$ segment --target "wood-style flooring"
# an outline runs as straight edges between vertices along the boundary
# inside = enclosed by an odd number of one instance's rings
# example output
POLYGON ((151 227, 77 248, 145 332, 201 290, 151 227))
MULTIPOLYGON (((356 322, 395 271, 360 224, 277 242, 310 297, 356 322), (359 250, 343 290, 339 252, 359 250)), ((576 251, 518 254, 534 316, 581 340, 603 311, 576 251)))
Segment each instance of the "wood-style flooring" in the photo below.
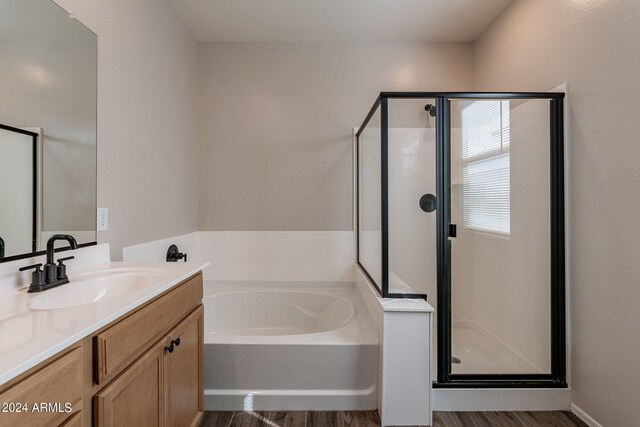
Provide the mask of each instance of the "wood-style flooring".
MULTIPOLYGON (((316 426, 325 427, 371 427, 380 426, 380 421, 377 411, 296 411, 216 412, 206 412, 199 427, 312 427, 316 426)), ((556 411, 550 412, 434 412, 434 427, 528 427, 532 426, 565 427, 582 427, 587 425, 570 412, 556 411)))

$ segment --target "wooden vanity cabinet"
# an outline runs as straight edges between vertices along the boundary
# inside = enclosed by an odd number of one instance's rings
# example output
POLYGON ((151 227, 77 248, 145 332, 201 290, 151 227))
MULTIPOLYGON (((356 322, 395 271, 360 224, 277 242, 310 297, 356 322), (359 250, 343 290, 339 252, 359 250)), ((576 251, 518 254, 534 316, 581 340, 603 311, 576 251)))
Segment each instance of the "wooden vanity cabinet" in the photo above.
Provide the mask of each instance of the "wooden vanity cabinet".
POLYGON ((197 275, 172 291, 112 326, 94 335, 94 383, 101 389, 93 396, 93 424, 98 427, 145 426, 182 427, 197 426, 203 413, 203 332, 204 312, 202 304, 202 275, 197 275), (149 340, 156 340, 149 346, 149 340), (134 356, 136 361, 129 363, 134 356))
POLYGON ((202 347, 203 309, 201 305, 168 334, 149 349, 94 397, 94 425, 109 427, 129 426, 142 427, 153 427, 157 426, 178 427, 196 426, 203 413, 203 369, 202 347))
POLYGON ((0 402, 2 406, 0 414, 0 426, 4 427, 25 426, 50 426, 67 425, 74 416, 81 418, 83 392, 82 381, 82 347, 76 347, 71 350, 67 349, 64 355, 57 355, 41 367, 37 367, 29 374, 4 390, 0 392, 0 402))
POLYGON ((93 339, 95 368, 93 378, 97 384, 104 384, 109 381, 156 342, 166 336, 170 331, 174 327, 202 303, 202 276, 198 275, 179 285, 168 293, 124 318, 95 333, 93 339))
POLYGON ((121 427, 178 427, 197 426, 203 414, 203 324, 204 320, 202 274, 198 273, 170 290, 116 320, 0 387, 0 402, 27 402, 31 405, 36 402, 70 404, 71 409, 56 412, 0 413, 0 426, 51 427, 59 426, 72 427, 108 426, 121 427))

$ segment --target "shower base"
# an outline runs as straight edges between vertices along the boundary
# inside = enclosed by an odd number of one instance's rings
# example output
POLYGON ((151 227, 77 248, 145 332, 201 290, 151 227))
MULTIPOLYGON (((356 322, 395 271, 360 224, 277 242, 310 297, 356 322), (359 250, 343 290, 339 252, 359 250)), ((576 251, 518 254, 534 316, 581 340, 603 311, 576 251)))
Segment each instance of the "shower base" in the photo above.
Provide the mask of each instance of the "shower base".
MULTIPOLYGON (((484 374, 543 373, 543 370, 529 362, 506 345, 484 331, 476 327, 469 321, 453 321, 451 336, 452 342, 452 358, 457 358, 461 362, 452 364, 452 374, 484 374)), ((437 358, 434 356, 432 373, 434 382, 437 378, 437 358)), ((436 330, 434 326, 434 337, 433 346, 435 350, 437 344, 436 330)))

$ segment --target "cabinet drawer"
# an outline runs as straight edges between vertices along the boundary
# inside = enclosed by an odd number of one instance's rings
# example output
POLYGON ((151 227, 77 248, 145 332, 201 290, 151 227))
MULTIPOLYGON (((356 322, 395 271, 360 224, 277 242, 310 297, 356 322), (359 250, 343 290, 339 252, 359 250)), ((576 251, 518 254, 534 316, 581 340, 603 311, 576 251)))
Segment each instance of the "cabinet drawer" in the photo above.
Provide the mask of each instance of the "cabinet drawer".
POLYGON ((59 424, 71 415, 68 411, 79 412, 81 405, 83 389, 82 370, 82 348, 76 348, 69 353, 52 362, 6 391, 0 395, 0 401, 2 405, 9 404, 26 404, 27 412, 0 412, 0 426, 53 426, 59 424), (41 411, 34 411, 34 405, 39 409, 41 411), (68 404, 72 408, 64 407, 68 404))
POLYGON ((114 376, 144 352, 154 342, 161 338, 170 329, 202 302, 202 274, 198 274, 165 295, 109 328, 95 336, 94 341, 95 357, 94 380, 99 384, 114 376))

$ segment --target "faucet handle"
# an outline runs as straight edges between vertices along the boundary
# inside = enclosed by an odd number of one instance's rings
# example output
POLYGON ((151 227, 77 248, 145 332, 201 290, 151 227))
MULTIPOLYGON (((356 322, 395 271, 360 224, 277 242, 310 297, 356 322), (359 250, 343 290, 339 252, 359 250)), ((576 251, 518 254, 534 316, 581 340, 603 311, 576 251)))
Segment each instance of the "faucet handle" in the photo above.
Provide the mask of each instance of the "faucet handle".
POLYGON ((35 273, 36 272, 40 271, 40 267, 42 267, 42 263, 37 263, 39 264, 36 264, 19 268, 19 271, 24 271, 32 269, 35 269, 35 273))
POLYGON ((42 267, 42 263, 38 263, 40 264, 36 264, 19 268, 19 271, 23 271, 31 269, 35 269, 32 274, 32 280, 28 292, 39 292, 46 285, 45 272, 40 269, 42 267))
POLYGON ((61 264, 62 266, 64 261, 67 261, 75 258, 75 256, 71 256, 67 257, 61 258, 57 260, 59 267, 61 264))
POLYGON ((67 257, 61 258, 57 260, 58 264, 56 268, 56 279, 59 280, 64 280, 68 279, 68 277, 66 273, 66 265, 62 262, 76 258, 74 256, 71 256, 67 257))

